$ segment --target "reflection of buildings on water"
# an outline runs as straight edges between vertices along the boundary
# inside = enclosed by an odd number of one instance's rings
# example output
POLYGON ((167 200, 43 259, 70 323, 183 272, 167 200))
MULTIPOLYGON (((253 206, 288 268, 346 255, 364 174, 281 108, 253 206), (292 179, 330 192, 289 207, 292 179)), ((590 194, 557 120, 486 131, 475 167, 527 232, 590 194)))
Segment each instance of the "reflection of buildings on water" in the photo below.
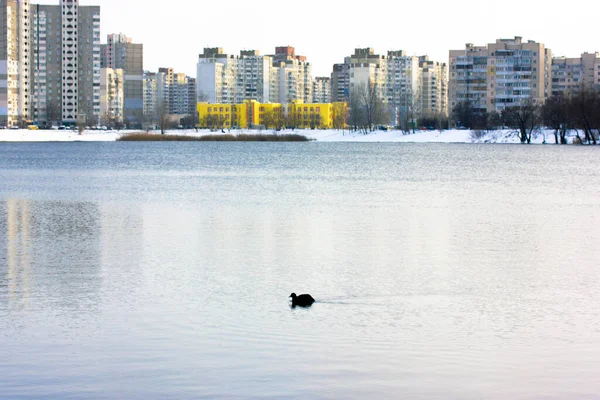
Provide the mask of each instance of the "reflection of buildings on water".
POLYGON ((144 249, 144 225, 143 212, 139 205, 119 204, 102 204, 99 208, 101 261, 105 283, 109 285, 113 280, 127 280, 132 286, 139 280, 144 249))
POLYGON ((2 247, 6 247, 6 275, 8 299, 22 306, 27 306, 35 297, 37 306, 42 302, 50 302, 49 308, 69 309, 87 307, 95 302, 100 289, 101 281, 100 275, 99 214, 97 205, 88 202, 38 201, 8 199, 0 207, 6 211, 0 215, 3 219, 0 223, 0 228, 5 239, 0 241, 2 247))
POLYGON ((0 223, 0 227, 5 226, 6 235, 1 247, 6 247, 5 255, 6 253, 7 289, 8 299, 15 300, 18 296, 25 300, 29 299, 31 272, 31 253, 29 247, 31 228, 31 223, 30 202, 11 199, 6 201, 5 207, 4 221, 0 223))

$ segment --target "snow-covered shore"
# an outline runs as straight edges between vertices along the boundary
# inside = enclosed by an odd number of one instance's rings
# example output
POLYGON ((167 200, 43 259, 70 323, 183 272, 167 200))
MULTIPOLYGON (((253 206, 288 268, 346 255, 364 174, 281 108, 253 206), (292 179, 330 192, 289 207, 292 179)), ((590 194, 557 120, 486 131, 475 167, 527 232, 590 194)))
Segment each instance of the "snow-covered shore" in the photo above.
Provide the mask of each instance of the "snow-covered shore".
MULTIPOLYGON (((482 138, 474 139, 470 130, 422 131, 418 131, 413 134, 404 134, 400 131, 393 130, 387 131, 378 131, 366 134, 344 130, 286 130, 277 133, 282 134, 299 134, 321 142, 395 142, 418 143, 520 143, 517 132, 513 130, 502 130, 487 132, 482 138)), ((0 142, 66 142, 83 141, 87 142, 104 141, 114 141, 122 135, 136 131, 85 131, 80 136, 77 131, 54 130, 0 130, 0 142)), ((211 132, 207 130, 170 130, 167 134, 198 136, 212 134, 220 134, 221 132, 211 132)), ((554 143, 553 131, 546 130, 539 133, 532 139, 532 143, 541 144, 545 142, 549 144, 554 143)), ((230 134, 249 133, 273 133, 273 130, 233 130, 225 132, 230 134)), ((568 138, 570 144, 573 138, 568 138)))

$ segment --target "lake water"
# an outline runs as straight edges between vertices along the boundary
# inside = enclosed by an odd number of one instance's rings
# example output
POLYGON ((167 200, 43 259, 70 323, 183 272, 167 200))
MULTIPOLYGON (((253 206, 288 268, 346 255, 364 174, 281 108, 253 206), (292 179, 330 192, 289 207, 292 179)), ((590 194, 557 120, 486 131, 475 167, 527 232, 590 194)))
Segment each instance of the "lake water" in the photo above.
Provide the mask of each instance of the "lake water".
POLYGON ((306 143, 52 143, 0 145, 0 398, 180 399, 600 399, 600 148, 568 146, 306 143), (290 309, 289 293, 310 293, 318 300, 311 309, 290 309))

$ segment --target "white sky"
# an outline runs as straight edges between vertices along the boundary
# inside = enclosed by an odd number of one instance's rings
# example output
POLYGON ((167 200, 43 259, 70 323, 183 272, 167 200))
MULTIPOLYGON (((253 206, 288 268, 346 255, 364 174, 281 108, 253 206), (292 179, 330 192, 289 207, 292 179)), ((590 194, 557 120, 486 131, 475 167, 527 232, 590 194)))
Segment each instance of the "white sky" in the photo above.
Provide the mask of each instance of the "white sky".
MULTIPOLYGON (((106 34, 122 32, 133 38, 134 42, 144 44, 144 69, 156 70, 160 67, 173 67, 176 71, 195 76, 197 57, 204 47, 223 47, 228 54, 239 54, 240 49, 257 49, 262 54, 273 54, 275 46, 290 45, 295 47, 297 54, 306 55, 312 64, 314 76, 329 76, 333 63, 340 63, 358 47, 373 47, 377 53, 383 54, 388 50, 405 50, 411 55, 428 54, 432 60, 447 62, 449 49, 462 49, 467 42, 482 45, 492 42, 497 38, 511 38, 515 36, 544 43, 557 56, 575 57, 584 52, 600 51, 600 30, 594 22, 600 11, 600 0, 571 0, 556 7, 552 2, 537 0, 505 0, 498 2, 479 0, 436 0, 411 2, 375 0, 364 2, 312 0, 293 2, 277 0, 250 1, 230 0, 171 0, 163 1, 141 0, 80 0, 81 5, 101 5, 102 42, 106 41, 106 34)), ((58 4, 60 0, 37 0, 41 4, 58 4)))

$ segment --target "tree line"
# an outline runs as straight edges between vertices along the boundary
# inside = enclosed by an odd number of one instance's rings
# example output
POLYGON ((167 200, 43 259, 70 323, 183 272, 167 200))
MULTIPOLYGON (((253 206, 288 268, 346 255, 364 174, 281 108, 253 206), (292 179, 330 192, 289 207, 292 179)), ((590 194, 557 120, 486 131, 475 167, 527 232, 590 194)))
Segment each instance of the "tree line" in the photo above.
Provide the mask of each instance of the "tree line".
POLYGON ((582 144, 597 144, 600 131, 600 91, 593 88, 587 87, 570 94, 562 94, 554 95, 546 100, 544 104, 540 104, 533 99, 528 99, 521 104, 506 108, 501 113, 495 112, 478 111, 473 108, 471 103, 467 101, 460 102, 452 109, 452 117, 458 126, 477 131, 482 130, 492 131, 506 127, 518 131, 520 143, 531 143, 532 137, 543 128, 552 129, 555 144, 568 144, 567 135, 571 132, 575 133, 576 141, 582 144))

